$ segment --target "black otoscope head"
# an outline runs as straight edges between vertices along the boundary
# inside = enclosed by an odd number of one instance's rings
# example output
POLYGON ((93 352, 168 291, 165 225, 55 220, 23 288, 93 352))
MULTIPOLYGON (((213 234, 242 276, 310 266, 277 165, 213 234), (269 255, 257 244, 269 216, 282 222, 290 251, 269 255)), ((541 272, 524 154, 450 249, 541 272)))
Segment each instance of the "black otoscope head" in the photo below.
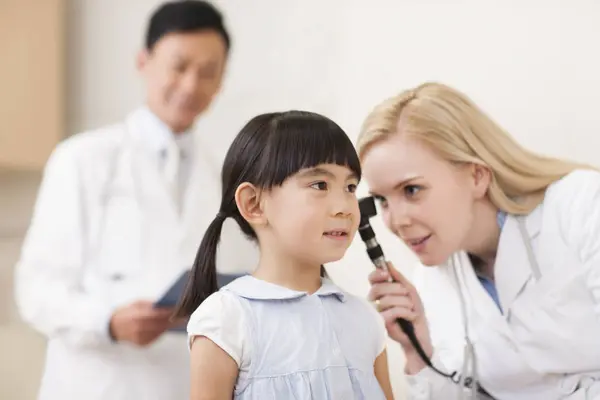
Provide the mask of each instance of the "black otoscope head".
POLYGON ((372 262, 378 267, 385 267, 385 260, 383 252, 375 237, 375 233, 370 224, 369 219, 377 215, 377 211, 373 197, 369 196, 359 200, 359 208, 361 216, 358 230, 362 240, 365 242, 367 248, 367 252, 372 262))
POLYGON ((362 226, 369 223, 369 219, 377 215, 377 210, 375 204, 374 198, 371 196, 370 196, 359 199, 359 207, 361 218, 360 226, 362 226))

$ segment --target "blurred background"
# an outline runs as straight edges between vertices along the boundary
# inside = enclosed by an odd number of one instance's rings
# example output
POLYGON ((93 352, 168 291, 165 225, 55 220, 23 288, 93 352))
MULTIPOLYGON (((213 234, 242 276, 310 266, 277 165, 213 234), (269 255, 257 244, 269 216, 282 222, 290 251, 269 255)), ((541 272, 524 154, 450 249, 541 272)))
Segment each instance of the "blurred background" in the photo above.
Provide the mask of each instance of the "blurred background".
MULTIPOLYGON (((600 86, 598 42, 600 35, 600 2, 592 0, 505 0, 501 1, 437 0, 259 0, 249 1, 223 0, 214 2, 224 13, 234 41, 224 91, 197 127, 201 134, 212 137, 224 153, 239 128, 251 117, 260 112, 296 108, 320 112, 336 120, 354 140, 364 117, 376 102, 403 89, 431 80, 447 83, 468 94, 524 145, 543 153, 573 158, 596 165, 600 164, 600 86)), ((29 220, 43 166, 55 145, 69 135, 117 121, 143 102, 143 93, 135 68, 135 55, 141 46, 148 16, 160 2, 156 0, 0 0, 0 400, 32 400, 36 396, 44 355, 44 340, 21 323, 14 307, 12 284, 14 267, 29 220)), ((367 273, 372 269, 358 238, 344 259, 329 268, 334 280, 348 291, 364 296, 368 291, 367 273)), ((415 258, 375 220, 375 228, 390 259, 409 276, 416 263, 415 258)), ((391 377, 400 399, 404 385, 402 354, 398 347, 390 343, 391 377)))

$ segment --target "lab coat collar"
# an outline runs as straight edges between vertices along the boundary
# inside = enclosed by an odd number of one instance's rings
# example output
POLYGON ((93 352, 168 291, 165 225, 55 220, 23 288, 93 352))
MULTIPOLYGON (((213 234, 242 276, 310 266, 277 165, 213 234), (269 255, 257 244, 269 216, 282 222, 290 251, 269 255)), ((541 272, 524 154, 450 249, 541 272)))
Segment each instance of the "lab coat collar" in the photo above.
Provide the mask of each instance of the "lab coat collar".
POLYGON ((216 213, 220 199, 219 180, 219 164, 210 147, 204 143, 199 147, 201 138, 190 131, 176 136, 190 150, 184 156, 191 155, 186 160, 191 170, 186 190, 183 194, 182 209, 177 211, 164 185, 159 192, 156 182, 162 182, 161 170, 157 167, 162 160, 162 152, 168 140, 176 140, 174 135, 167 126, 146 107, 140 107, 131 113, 125 122, 126 137, 131 143, 132 166, 145 172, 137 174, 139 178, 146 180, 138 185, 146 190, 140 195, 142 199, 146 196, 151 196, 156 199, 160 198, 169 205, 164 208, 173 211, 172 216, 179 226, 184 226, 188 229, 195 229, 194 226, 203 213, 216 213), (209 191, 205 188, 214 188, 209 191))
MULTIPOLYGON (((478 280, 467 253, 463 252, 456 255, 452 259, 458 274, 459 284, 465 294, 465 301, 471 305, 466 308, 475 312, 485 321, 492 324, 502 331, 508 332, 504 319, 510 317, 510 308, 525 286, 533 277, 532 269, 528 260, 526 247, 518 225, 518 219, 514 216, 508 214, 501 232, 497 253, 495 268, 495 282, 503 314, 498 310, 497 306, 478 280)), ((526 230, 530 241, 533 241, 539 235, 541 227, 541 205, 531 213, 524 217, 526 230)))
POLYGON ((524 238, 519 226, 518 217, 513 216, 509 216, 501 233, 496 258, 494 270, 496 286, 498 291, 502 309, 507 313, 515 300, 533 276, 533 266, 530 264, 527 252, 526 240, 532 242, 539 234, 541 227, 541 205, 524 218, 526 234, 524 238))
MULTIPOLYGON (((296 299, 310 295, 306 292, 293 290, 258 279, 249 275, 237 279, 222 289, 228 290, 242 297, 253 300, 282 300, 296 299)), ((321 297, 334 296, 340 301, 345 302, 345 293, 328 278, 322 278, 322 286, 313 294, 321 297)))
POLYGON ((180 149, 187 157, 193 154, 195 145, 193 131, 193 126, 184 132, 176 134, 157 116, 146 106, 142 106, 132 113, 131 118, 132 123, 138 127, 135 131, 137 140, 144 143, 150 150, 158 154, 164 151, 170 143, 175 142, 180 149))

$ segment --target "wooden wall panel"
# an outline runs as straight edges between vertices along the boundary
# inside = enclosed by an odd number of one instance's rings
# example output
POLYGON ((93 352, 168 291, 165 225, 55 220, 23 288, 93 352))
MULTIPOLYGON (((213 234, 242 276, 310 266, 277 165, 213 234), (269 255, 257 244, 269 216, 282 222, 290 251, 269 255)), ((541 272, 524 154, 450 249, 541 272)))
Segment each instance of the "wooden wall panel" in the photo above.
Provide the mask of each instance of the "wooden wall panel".
POLYGON ((65 87, 65 52, 66 0, 0 0, 0 166, 19 169, 40 169, 44 164, 53 147, 64 137, 66 92, 65 87))

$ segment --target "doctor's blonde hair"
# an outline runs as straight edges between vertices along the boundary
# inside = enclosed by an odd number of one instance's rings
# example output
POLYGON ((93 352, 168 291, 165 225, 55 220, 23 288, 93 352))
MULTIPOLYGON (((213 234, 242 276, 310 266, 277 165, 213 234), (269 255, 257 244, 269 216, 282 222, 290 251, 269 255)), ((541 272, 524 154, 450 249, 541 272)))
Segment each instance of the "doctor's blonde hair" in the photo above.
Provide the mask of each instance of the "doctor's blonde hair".
POLYGON ((454 163, 473 163, 488 167, 492 174, 488 195, 493 204, 499 209, 512 214, 527 214, 542 202, 547 187, 572 171, 580 168, 589 169, 593 167, 578 163, 540 155, 525 149, 472 102, 467 96, 452 88, 438 83, 425 83, 413 89, 407 90, 378 104, 368 116, 362 126, 357 145, 359 155, 362 159, 373 145, 394 134, 410 135, 424 142, 445 159, 454 163))

